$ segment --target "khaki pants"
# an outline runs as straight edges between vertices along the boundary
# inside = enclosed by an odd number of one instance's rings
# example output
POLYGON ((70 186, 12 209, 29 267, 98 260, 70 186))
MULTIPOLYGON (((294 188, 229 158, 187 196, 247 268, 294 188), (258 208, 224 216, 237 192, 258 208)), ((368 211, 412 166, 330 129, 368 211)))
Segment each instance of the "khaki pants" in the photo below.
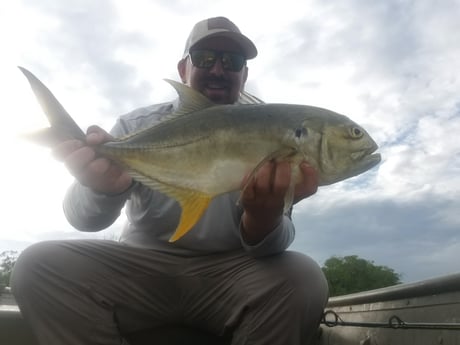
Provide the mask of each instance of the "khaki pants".
POLYGON ((92 344, 117 345, 126 343, 122 335, 144 329, 177 324, 200 328, 215 334, 233 334, 232 344, 305 345, 310 337, 316 332, 328 295, 327 283, 319 266, 307 256, 294 252, 289 252, 262 258, 253 258, 240 251, 193 257, 180 257, 169 254, 131 247, 111 241, 83 240, 42 242, 31 246, 21 254, 15 266, 11 282, 13 292, 23 315, 42 345, 87 345, 92 344))

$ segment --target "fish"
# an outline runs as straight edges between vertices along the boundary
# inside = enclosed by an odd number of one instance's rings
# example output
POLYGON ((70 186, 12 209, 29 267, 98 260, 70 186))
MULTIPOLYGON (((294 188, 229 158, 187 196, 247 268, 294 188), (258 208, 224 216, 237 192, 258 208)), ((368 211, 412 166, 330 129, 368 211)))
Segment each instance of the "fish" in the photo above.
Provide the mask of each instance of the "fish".
MULTIPOLYGON (((381 160, 381 155, 377 152, 378 146, 366 130, 346 116, 323 108, 305 105, 274 103, 265 103, 247 93, 244 104, 217 105, 197 91, 179 82, 165 79, 178 92, 179 102, 177 109, 157 124, 95 147, 97 153, 114 161, 123 167, 133 179, 176 200, 181 208, 181 215, 176 229, 169 241, 175 242, 192 229, 207 208, 212 199, 219 195, 244 189, 247 185, 241 185, 246 176, 248 181, 255 177, 259 168, 268 161, 288 161, 291 166, 291 184, 284 200, 286 211, 293 205, 294 187, 302 178, 299 165, 302 161, 306 161, 318 172, 319 186, 329 185, 361 174, 376 166, 381 160)), ((85 134, 47 87, 27 69, 19 67, 28 80, 33 91, 50 123, 50 127, 33 133, 28 138, 51 146, 64 140, 74 139, 85 140, 85 134)))

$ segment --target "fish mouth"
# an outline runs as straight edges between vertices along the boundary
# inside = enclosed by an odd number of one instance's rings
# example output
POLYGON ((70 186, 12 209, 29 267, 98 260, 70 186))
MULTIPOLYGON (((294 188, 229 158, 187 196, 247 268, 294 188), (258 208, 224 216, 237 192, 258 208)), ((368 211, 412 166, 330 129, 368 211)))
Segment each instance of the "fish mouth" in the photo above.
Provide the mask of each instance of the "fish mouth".
POLYGON ((377 152, 376 153, 377 147, 373 147, 368 149, 359 151, 351 154, 351 158, 355 161, 364 169, 369 169, 381 162, 381 154, 377 152))
POLYGON ((365 159, 369 167, 372 167, 380 163, 381 161, 381 154, 379 153, 375 153, 368 156, 365 159))

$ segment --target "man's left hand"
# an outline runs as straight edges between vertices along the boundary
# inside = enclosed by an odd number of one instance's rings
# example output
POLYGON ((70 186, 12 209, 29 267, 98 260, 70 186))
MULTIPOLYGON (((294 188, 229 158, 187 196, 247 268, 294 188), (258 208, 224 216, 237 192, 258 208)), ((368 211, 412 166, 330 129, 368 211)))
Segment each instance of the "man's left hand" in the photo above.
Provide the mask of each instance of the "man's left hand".
MULTIPOLYGON (((283 218, 285 196, 290 186, 291 172, 291 168, 290 163, 285 161, 281 162, 270 161, 264 164, 257 172, 248 183, 247 178, 243 181, 243 185, 247 183, 246 187, 243 191, 241 197, 241 201, 244 211, 242 218, 243 233, 243 237, 248 244, 254 245, 261 241, 272 231, 279 225, 283 218)), ((294 203, 300 202, 299 201, 316 193, 318 186, 318 178, 316 170, 307 163, 303 161, 299 167, 302 175, 301 182, 296 185, 294 191, 294 203)))

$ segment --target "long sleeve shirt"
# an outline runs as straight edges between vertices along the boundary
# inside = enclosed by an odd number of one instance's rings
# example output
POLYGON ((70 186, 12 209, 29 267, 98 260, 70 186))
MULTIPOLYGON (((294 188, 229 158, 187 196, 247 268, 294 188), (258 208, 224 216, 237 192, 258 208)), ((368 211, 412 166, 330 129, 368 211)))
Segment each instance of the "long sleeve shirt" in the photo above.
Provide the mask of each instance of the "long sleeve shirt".
MULTIPOLYGON (((70 187, 64 199, 63 206, 65 214, 70 224, 82 231, 98 231, 106 228, 113 224, 125 206, 127 220, 119 240, 127 245, 151 249, 186 256, 204 255, 212 253, 230 251, 243 248, 250 256, 265 256, 281 252, 288 248, 294 238, 295 230, 290 217, 284 216, 283 221, 263 240, 256 245, 248 245, 241 236, 241 217, 243 213, 242 207, 238 205, 239 192, 233 192, 221 195, 213 199, 205 213, 195 226, 183 237, 172 243, 168 241, 178 224, 181 210, 179 204, 173 199, 140 183, 135 183, 124 193, 113 196, 97 193, 75 181, 70 187)), ((167 115, 174 111, 176 102, 170 102, 138 109, 120 117, 111 132, 114 137, 121 137, 158 123, 167 115)))

